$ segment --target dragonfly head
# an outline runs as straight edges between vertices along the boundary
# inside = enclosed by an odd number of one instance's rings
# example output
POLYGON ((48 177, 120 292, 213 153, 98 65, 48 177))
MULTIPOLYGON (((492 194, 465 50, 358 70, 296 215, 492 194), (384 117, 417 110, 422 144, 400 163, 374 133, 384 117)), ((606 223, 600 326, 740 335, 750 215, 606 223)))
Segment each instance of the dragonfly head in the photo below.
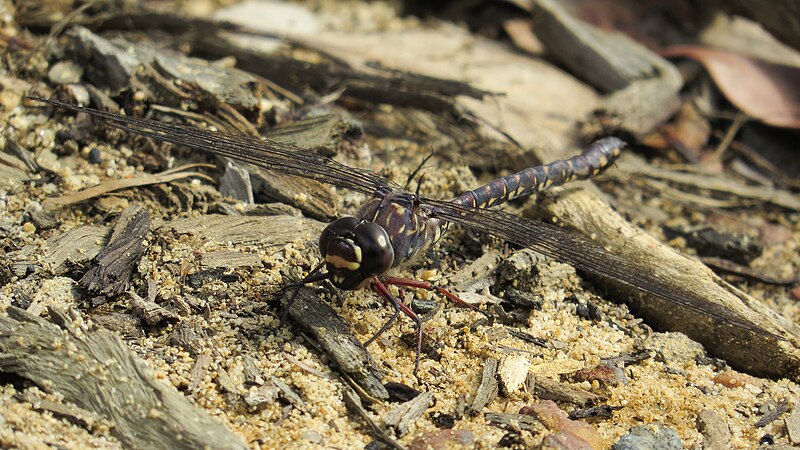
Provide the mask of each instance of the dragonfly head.
POLYGON ((394 250, 388 235, 384 228, 375 223, 352 217, 343 217, 331 223, 323 230, 319 241, 320 251, 326 263, 326 268, 331 275, 330 280, 337 287, 344 290, 350 290, 359 289, 369 278, 386 272, 392 265, 394 261, 394 250))

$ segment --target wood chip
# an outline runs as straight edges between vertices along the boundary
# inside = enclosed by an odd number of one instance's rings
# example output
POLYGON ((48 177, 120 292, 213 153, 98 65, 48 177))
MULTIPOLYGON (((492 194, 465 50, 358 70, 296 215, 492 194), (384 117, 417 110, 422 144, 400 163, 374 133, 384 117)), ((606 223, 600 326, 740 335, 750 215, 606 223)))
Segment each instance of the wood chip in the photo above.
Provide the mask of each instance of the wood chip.
MULTIPOLYGON (((328 303, 323 301, 309 288, 301 287, 294 301, 289 309, 289 316, 297 323, 310 335, 338 366, 340 370, 353 379, 356 384, 370 396, 382 400, 388 399, 389 394, 381 382, 380 376, 370 361, 369 355, 352 333, 347 323, 328 303)), ((283 301, 286 302, 292 293, 289 289, 283 301)))
POLYGON ((306 239, 317 239, 325 224, 314 220, 288 216, 273 216, 267 217, 206 215, 191 218, 175 220, 162 225, 159 230, 164 231, 168 230, 180 234, 192 234, 202 239, 227 244, 233 246, 257 246, 261 248, 270 248, 281 247, 291 242, 306 239))
POLYGON ((535 418, 529 415, 523 414, 488 412, 484 414, 485 421, 492 423, 490 424, 506 427, 512 426, 517 427, 522 430, 532 430, 539 421, 535 418))
POLYGON ((95 258, 103 249, 112 231, 110 227, 91 225, 86 225, 71 230, 51 238, 47 241, 47 249, 45 255, 45 260, 51 267, 56 274, 63 274, 73 265, 81 265, 95 258))
POLYGON ((491 403, 498 394, 499 390, 498 384, 496 376, 498 365, 498 360, 494 358, 487 358, 483 367, 480 383, 473 399, 466 412, 471 415, 477 415, 490 403, 491 403))
POLYGON ((251 253, 232 251, 219 251, 215 252, 209 252, 201 254, 201 265, 205 267, 224 267, 228 268, 243 267, 256 267, 261 265, 261 261, 259 255, 251 253))
POLYGON ((497 372, 505 393, 510 394, 515 392, 520 389, 524 385, 527 378, 531 362, 527 355, 520 353, 511 353, 502 359, 497 372))
POLYGON ((433 394, 429 392, 424 392, 414 398, 395 407, 384 416, 384 423, 395 430, 396 435, 399 437, 403 436, 408 430, 410 425, 416 421, 428 408, 433 400, 433 394))
POLYGON ((201 448, 207 445, 214 448, 241 449, 247 448, 239 437, 171 387, 153 377, 151 370, 113 333, 103 329, 88 332, 85 328, 74 328, 80 321, 78 316, 51 307, 49 311, 51 319, 66 329, 10 306, 0 318, 0 352, 4 355, 0 363, 0 370, 26 378, 45 390, 63 395, 65 400, 102 417, 114 424, 110 431, 125 447, 172 448, 201 448))
POLYGON ((788 402, 784 400, 780 402, 765 414, 754 424, 756 428, 760 428, 764 427, 768 425, 782 416, 788 409, 788 402))
POLYGON ((551 378, 530 374, 528 381, 528 389, 538 398, 544 400, 551 400, 559 402, 565 402, 584 407, 584 406, 601 401, 603 397, 599 395, 580 388, 574 387, 569 384, 551 378))
POLYGON ((357 416, 358 419, 367 426, 371 435, 379 441, 385 444, 390 448, 398 450, 402 450, 405 448, 395 440, 386 434, 386 432, 374 421, 369 413, 362 405, 359 396, 351 389, 345 387, 343 390, 343 399, 347 409, 357 416))
POLYGON ((91 293, 107 295, 115 295, 128 290, 130 280, 137 263, 144 252, 143 241, 150 227, 150 215, 141 205, 135 205, 126 209, 119 218, 113 229, 112 234, 106 246, 96 257, 91 268, 87 271, 79 281, 79 285, 91 293))

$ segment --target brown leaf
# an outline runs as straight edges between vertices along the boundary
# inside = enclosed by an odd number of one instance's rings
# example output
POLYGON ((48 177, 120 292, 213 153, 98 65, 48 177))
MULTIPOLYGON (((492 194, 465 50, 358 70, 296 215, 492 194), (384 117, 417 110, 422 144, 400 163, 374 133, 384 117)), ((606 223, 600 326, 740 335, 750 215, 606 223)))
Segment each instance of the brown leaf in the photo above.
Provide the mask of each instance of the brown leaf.
POLYGON ((662 51, 661 55, 667 57, 685 57, 694 59, 703 64, 719 88, 731 103, 750 116, 773 126, 789 128, 800 128, 800 69, 794 67, 771 63, 705 47, 693 46, 675 46, 662 51))

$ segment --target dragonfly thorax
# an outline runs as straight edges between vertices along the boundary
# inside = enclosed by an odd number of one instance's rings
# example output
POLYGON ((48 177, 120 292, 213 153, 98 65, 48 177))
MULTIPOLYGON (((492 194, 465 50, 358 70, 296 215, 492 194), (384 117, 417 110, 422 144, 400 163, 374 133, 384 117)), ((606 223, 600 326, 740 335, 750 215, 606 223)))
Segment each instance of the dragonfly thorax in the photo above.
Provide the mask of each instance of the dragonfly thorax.
POLYGON ((343 217, 329 224, 323 231, 319 239, 320 252, 325 261, 326 268, 330 275, 330 280, 336 287, 346 290, 352 290, 361 288, 366 280, 374 276, 382 274, 392 267, 394 260, 394 250, 386 230, 378 224, 353 217, 343 217))

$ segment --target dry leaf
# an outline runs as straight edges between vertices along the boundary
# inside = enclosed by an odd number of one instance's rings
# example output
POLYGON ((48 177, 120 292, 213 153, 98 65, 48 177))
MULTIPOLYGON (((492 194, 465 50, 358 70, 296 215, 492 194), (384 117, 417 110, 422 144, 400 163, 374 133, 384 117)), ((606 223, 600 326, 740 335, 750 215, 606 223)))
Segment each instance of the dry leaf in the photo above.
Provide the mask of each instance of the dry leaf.
POLYGON ((667 57, 685 57, 694 59, 703 64, 717 85, 731 103, 750 116, 773 126, 789 128, 800 128, 800 69, 794 67, 776 64, 731 53, 698 46, 675 46, 662 51, 661 55, 667 57))

